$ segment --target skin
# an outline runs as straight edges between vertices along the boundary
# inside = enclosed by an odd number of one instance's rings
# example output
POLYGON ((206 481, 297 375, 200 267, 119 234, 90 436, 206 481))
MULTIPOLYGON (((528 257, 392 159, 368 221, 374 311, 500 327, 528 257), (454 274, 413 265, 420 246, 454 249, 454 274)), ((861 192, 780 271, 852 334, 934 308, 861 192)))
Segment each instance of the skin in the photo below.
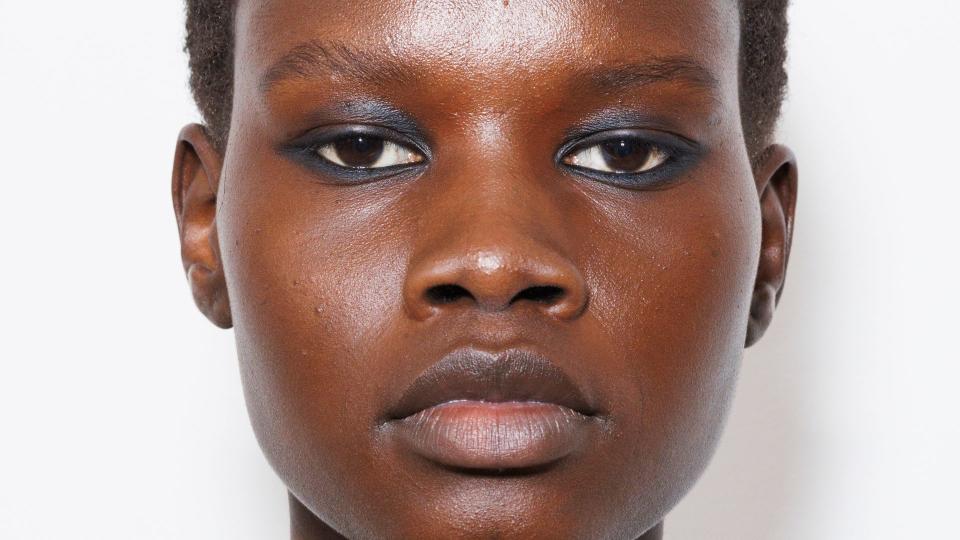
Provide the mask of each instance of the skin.
POLYGON ((246 399, 256 436, 271 464, 290 490, 292 538, 660 538, 662 520, 700 476, 713 453, 730 404, 744 347, 756 342, 768 325, 785 280, 798 179, 793 155, 783 146, 771 145, 752 166, 743 141, 737 85, 738 15, 732 0, 615 1, 473 0, 388 1, 240 0, 236 20, 235 93, 228 145, 221 153, 200 125, 184 127, 177 148, 173 190, 186 272, 199 308, 216 326, 235 328, 246 399), (417 375, 444 355, 461 346, 494 352, 520 347, 546 356, 599 403, 598 429, 570 455, 536 471, 452 470, 409 453, 385 427, 385 412, 417 375), (370 113, 370 101, 400 111, 417 125, 410 138, 423 150, 423 161, 386 177, 348 180, 298 147, 303 135, 347 125, 397 127, 370 113), (584 126, 580 136, 616 129, 693 143, 697 150, 651 182, 601 178, 563 164, 559 155, 572 130, 584 126), (451 285, 457 294, 444 303, 428 292, 451 285), (561 293, 538 297, 535 287, 553 287, 561 293), (288 52, 300 51, 293 76, 288 52))

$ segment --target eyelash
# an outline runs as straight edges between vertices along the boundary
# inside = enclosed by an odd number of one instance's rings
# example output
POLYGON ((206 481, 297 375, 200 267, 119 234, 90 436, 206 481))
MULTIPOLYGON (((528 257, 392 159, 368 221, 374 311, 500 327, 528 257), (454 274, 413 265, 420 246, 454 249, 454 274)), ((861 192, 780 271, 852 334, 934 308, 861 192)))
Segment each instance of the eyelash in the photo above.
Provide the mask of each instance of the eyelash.
POLYGON ((295 160, 308 168, 337 179, 337 183, 350 184, 360 184, 412 173, 422 168, 430 162, 431 154, 421 145, 393 130, 376 126, 356 124, 357 125, 331 126, 311 131, 288 144, 283 150, 295 160), (411 150, 422 156, 422 160, 415 163, 384 167, 370 168, 358 168, 341 166, 322 156, 320 150, 344 139, 359 136, 381 140, 386 143, 391 143, 411 150))
MULTIPOLYGON (((699 157, 701 150, 698 144, 685 138, 663 132, 633 128, 600 131, 566 142, 558 152, 554 162, 564 171, 619 187, 633 189, 656 189, 668 184, 699 157), (663 161, 651 169, 640 172, 608 172, 563 162, 570 156, 608 141, 628 139, 646 145, 664 156, 663 161)), ((338 183, 358 184, 413 174, 431 163, 432 157, 427 149, 410 138, 390 129, 376 126, 358 124, 328 128, 311 132, 299 138, 287 147, 288 153, 307 167, 336 178, 338 183), (351 136, 362 136, 378 139, 410 150, 423 157, 420 161, 384 167, 371 168, 349 167, 336 164, 321 155, 321 150, 351 136)))
POLYGON ((660 131, 635 128, 627 128, 598 131, 584 137, 577 138, 563 145, 559 151, 556 160, 557 164, 566 171, 619 187, 635 189, 656 189, 668 185, 699 158, 703 152, 699 144, 680 136, 660 131), (607 172, 565 163, 564 160, 575 153, 603 143, 623 139, 630 139, 646 145, 665 156, 663 162, 648 171, 634 173, 607 172))

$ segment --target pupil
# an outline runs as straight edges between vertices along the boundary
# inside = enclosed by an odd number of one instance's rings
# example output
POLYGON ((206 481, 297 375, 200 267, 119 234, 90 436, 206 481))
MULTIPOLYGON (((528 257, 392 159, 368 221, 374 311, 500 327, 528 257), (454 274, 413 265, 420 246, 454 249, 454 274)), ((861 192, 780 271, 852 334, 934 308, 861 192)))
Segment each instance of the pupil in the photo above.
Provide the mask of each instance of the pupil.
POLYGON ((614 170, 630 172, 640 170, 647 162, 651 153, 651 148, 642 142, 635 139, 622 138, 601 143, 602 154, 607 166, 614 170))
POLYGON ((378 138, 365 135, 353 135, 338 140, 333 143, 338 157, 348 166, 355 167, 368 167, 377 162, 383 152, 384 144, 383 139, 378 138))

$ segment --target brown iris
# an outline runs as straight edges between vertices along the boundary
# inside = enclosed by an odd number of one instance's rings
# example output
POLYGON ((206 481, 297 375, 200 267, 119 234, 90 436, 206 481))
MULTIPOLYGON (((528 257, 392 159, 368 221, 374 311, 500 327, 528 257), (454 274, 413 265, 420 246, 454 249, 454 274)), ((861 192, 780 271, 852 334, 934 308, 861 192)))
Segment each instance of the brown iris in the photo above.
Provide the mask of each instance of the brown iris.
POLYGON ((626 138, 620 138, 601 143, 600 148, 605 162, 609 168, 615 171, 633 172, 642 169, 649 161, 654 151, 652 146, 636 139, 626 138))
POLYGON ((348 167, 369 167, 376 163, 378 159, 382 156, 384 148, 384 140, 380 138, 366 135, 351 135, 337 140, 333 143, 334 149, 338 158, 348 167))

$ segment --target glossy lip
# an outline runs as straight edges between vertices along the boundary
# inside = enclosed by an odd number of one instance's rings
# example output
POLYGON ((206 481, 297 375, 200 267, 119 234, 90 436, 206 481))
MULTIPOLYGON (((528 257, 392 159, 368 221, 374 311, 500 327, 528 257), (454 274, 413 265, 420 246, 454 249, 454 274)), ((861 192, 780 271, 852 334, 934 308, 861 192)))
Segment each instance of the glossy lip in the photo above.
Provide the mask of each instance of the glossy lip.
POLYGON ((402 447, 432 462, 457 469, 488 470, 526 469, 551 464, 577 451, 593 434, 598 425, 595 409, 568 375, 543 356, 529 351, 512 350, 497 354, 462 348, 446 356, 422 373, 403 394, 391 411, 387 425, 402 447))

